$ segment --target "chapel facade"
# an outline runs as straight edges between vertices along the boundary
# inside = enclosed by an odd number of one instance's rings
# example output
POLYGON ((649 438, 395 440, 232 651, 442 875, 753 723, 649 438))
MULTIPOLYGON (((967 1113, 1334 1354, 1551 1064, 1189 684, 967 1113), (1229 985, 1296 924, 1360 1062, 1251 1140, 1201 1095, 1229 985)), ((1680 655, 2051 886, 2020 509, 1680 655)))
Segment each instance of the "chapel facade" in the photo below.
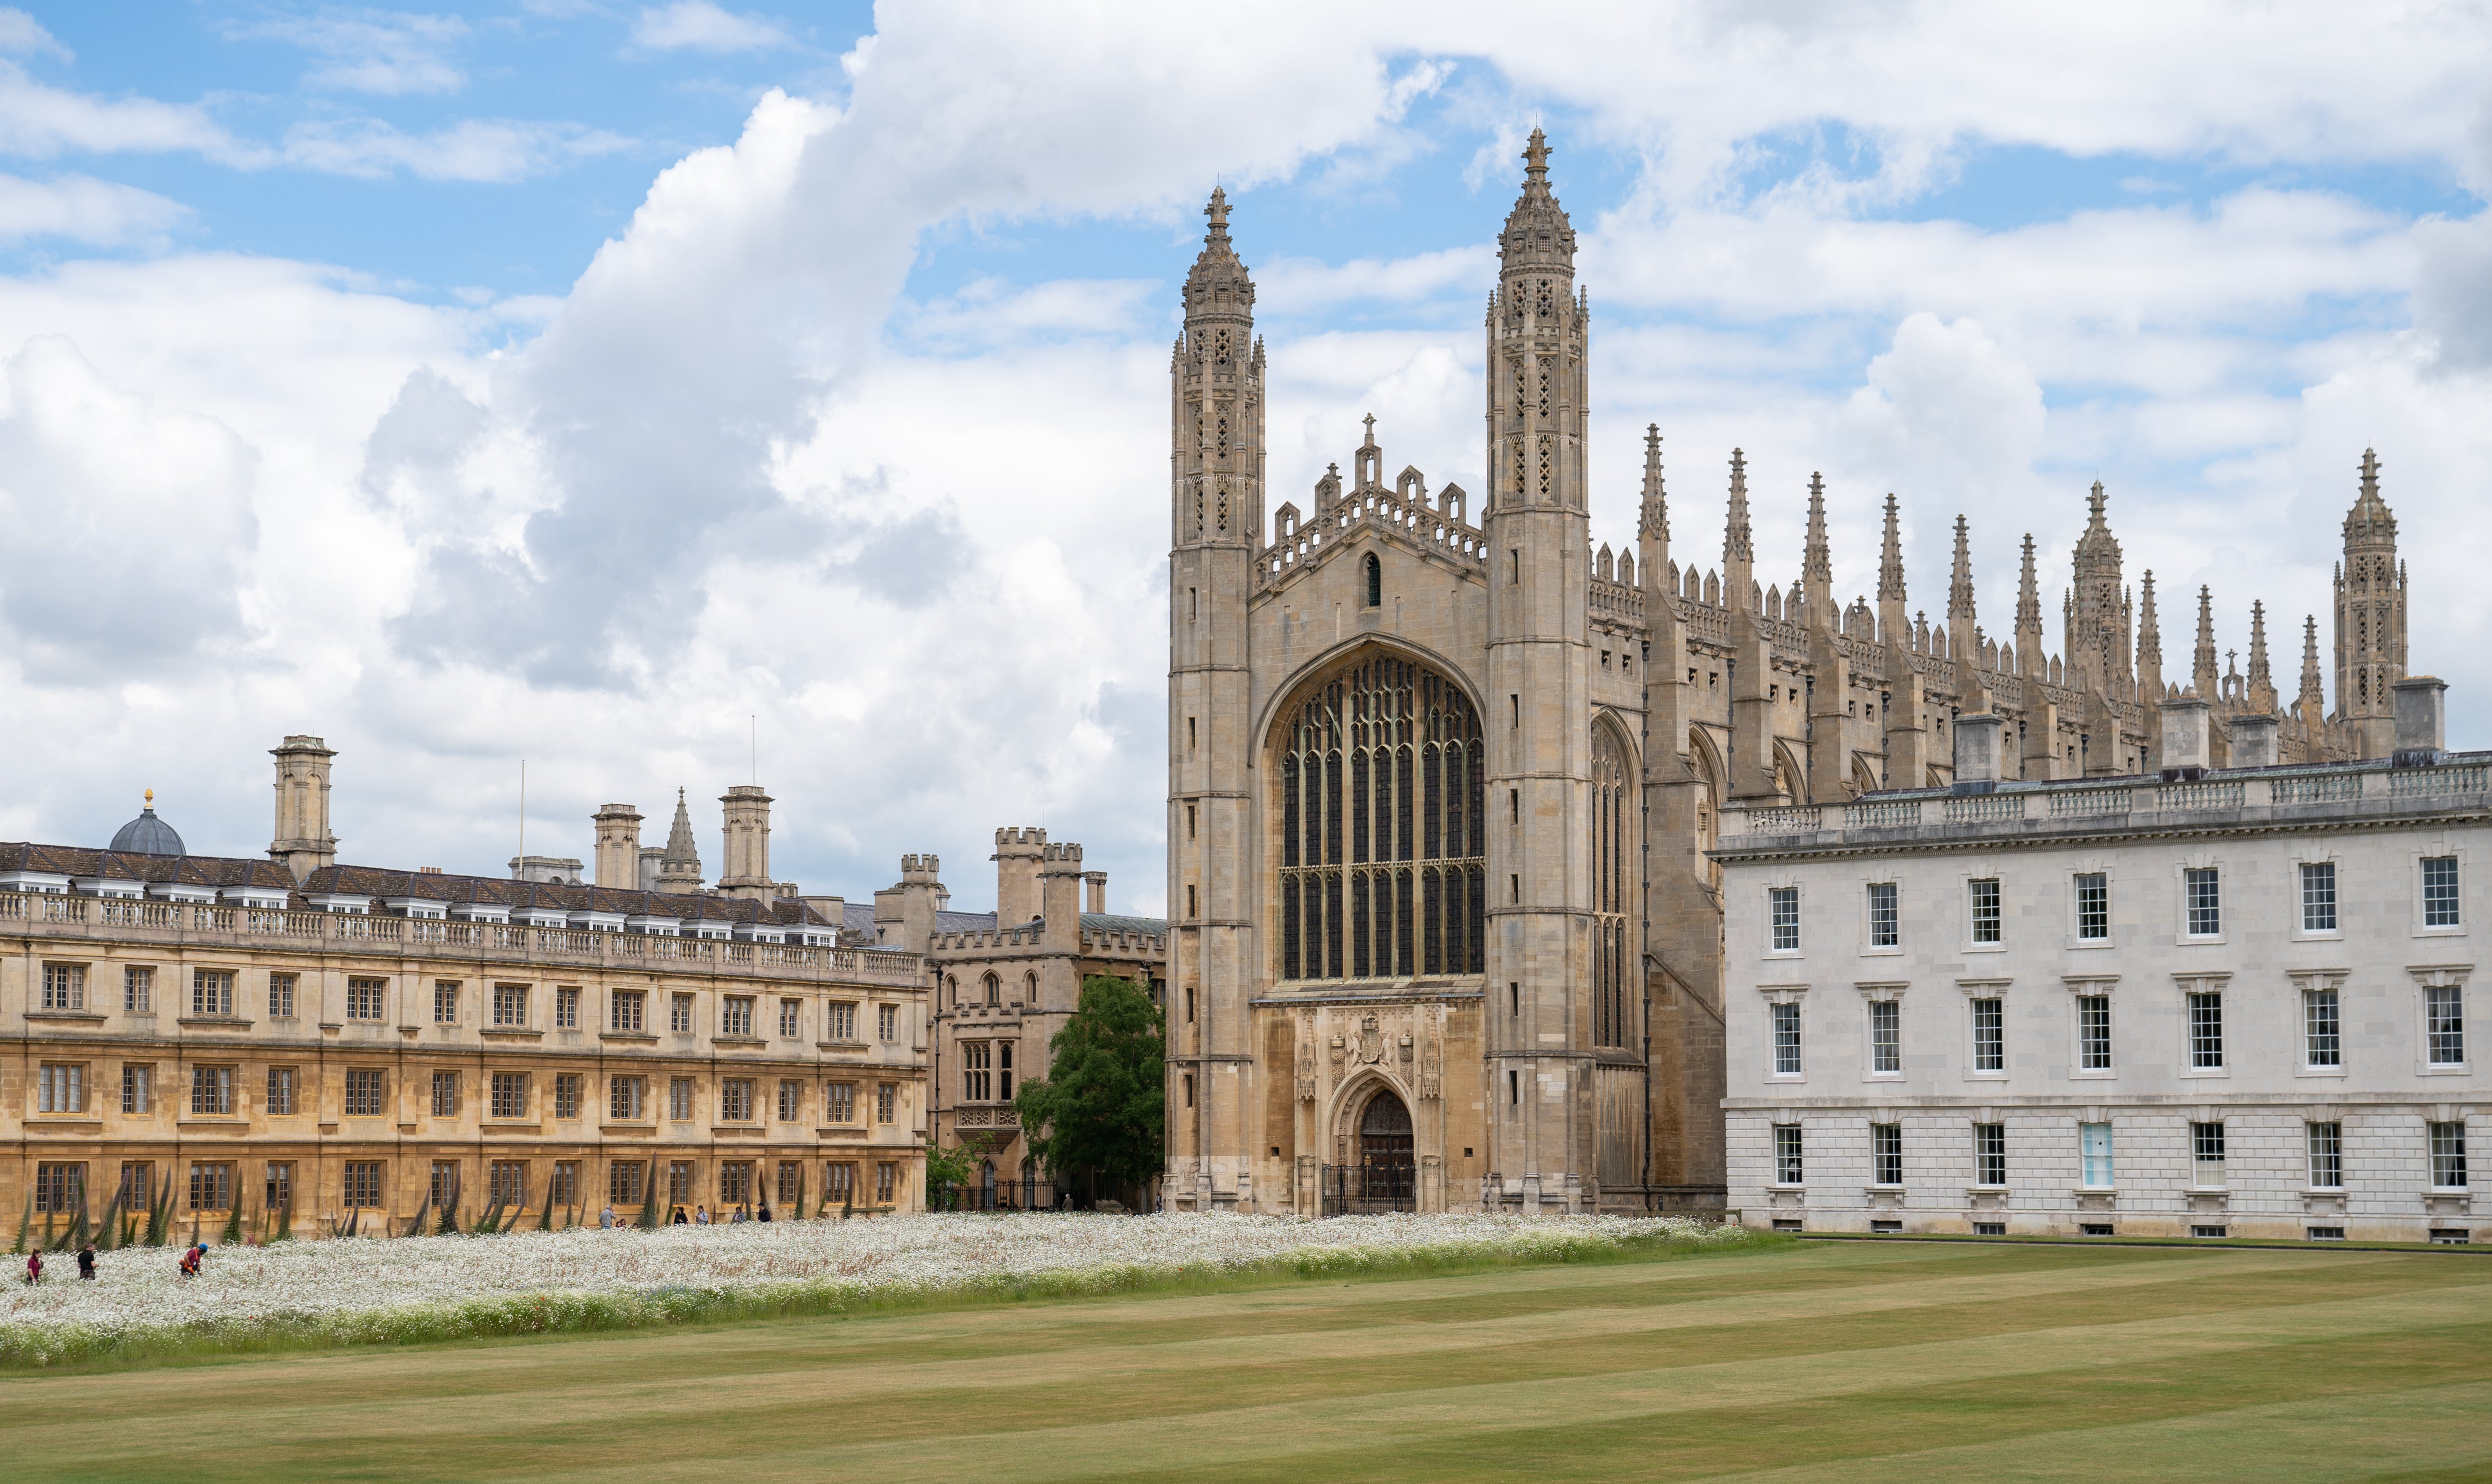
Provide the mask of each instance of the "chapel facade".
MULTIPOLYGON (((1801 569, 1788 587, 1760 580, 1742 454, 1732 451, 1722 560, 1710 571, 1673 556, 1658 428, 1647 429, 1636 540, 1594 549, 1587 490, 1588 297, 1574 282, 1574 232, 1549 183, 1546 138, 1535 129, 1485 319, 1488 466, 1483 496, 1387 466, 1371 419, 1347 478, 1335 464, 1315 486, 1311 508, 1266 509, 1265 357, 1252 326, 1255 289, 1215 190, 1172 363, 1168 1203, 1316 1213, 1374 1206, 1677 1210, 1719 1204, 1724 1191, 1723 906, 1712 850, 1722 806, 1840 803, 1876 790, 1948 785, 1957 715, 2003 717, 2005 777, 2042 781, 2136 774, 2159 767, 2158 706, 2185 691, 2164 668, 2152 574, 2130 589, 2097 483, 2062 606, 2061 656, 2046 658, 2040 580, 2030 535, 2010 637, 1993 638, 1976 620, 1969 525, 1959 516, 1946 612, 1937 625, 1908 603, 1897 503, 1887 495, 1877 602, 1835 599, 1822 480, 1811 479, 1801 569)), ((2326 707, 2315 619, 2305 621, 2299 694, 2283 706, 2269 665, 2264 606, 2253 605, 2249 669, 2217 665, 2210 593, 2202 589, 2186 690, 2210 706, 2210 762, 2225 766, 2236 722, 2273 716, 2276 760, 2296 764, 2383 757, 2393 744, 2392 684, 2405 674, 2405 573, 2368 453, 2336 582, 2336 709, 2326 707)))

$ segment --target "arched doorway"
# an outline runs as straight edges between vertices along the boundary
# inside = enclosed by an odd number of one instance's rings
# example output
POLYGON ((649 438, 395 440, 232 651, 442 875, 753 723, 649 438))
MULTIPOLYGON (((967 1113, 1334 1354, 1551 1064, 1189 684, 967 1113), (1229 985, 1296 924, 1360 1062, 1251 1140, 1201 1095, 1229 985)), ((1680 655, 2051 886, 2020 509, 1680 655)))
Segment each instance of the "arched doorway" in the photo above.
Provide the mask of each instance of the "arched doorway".
POLYGON ((1412 1122, 1407 1105, 1390 1088, 1380 1088, 1369 1099, 1358 1121, 1358 1188, 1366 1210, 1414 1210, 1415 1170, 1412 1122))

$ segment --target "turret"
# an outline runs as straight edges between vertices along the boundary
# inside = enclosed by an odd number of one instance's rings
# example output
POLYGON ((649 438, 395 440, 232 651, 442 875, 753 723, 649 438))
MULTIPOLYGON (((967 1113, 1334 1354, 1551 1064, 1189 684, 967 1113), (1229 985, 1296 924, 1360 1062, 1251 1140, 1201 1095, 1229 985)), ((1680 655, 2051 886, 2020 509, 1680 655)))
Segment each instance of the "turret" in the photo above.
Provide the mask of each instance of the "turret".
POLYGON ((595 830, 594 882, 601 887, 630 890, 640 887, 638 830, 643 818, 631 804, 611 803, 603 806, 592 817, 595 830))
POLYGON ((276 759, 275 835, 268 853, 291 871, 298 884, 314 872, 335 864, 337 841, 330 829, 330 772, 334 754, 319 736, 290 735, 271 754, 276 759))
POLYGON ((772 799, 758 785, 731 786, 720 799, 723 809, 725 845, 722 873, 718 884, 721 894, 766 902, 778 894, 769 874, 769 816, 772 799))
POLYGON ((928 950, 934 933, 936 915, 950 900, 939 878, 939 856, 911 853, 901 857, 901 876, 896 885, 875 893, 874 909, 877 942, 885 948, 921 953, 928 950))
POLYGON ((697 853, 684 790, 679 787, 678 804, 659 869, 657 890, 672 894, 697 894, 702 890, 703 871, 697 853))
POLYGON ((2121 549, 2107 526, 2105 487, 2097 480, 2089 493, 2089 521, 2075 546, 2067 625, 2063 647, 2069 685, 2106 696, 2123 692, 2129 683, 2130 617, 2121 579, 2121 549))
POLYGON ((1014 928, 1042 914, 1039 887, 1040 861, 1048 840, 1044 828, 1006 827, 995 830, 995 852, 993 857, 997 873, 997 927, 1014 928))
POLYGON ((2407 673, 2407 576, 2397 554, 2397 522, 2381 495, 2376 452, 2366 449, 2361 462, 2359 490, 2343 523, 2343 558, 2336 575, 2334 611, 2337 715, 2348 724, 2349 739, 2358 757, 2387 757, 2394 749, 2394 684, 2407 673))

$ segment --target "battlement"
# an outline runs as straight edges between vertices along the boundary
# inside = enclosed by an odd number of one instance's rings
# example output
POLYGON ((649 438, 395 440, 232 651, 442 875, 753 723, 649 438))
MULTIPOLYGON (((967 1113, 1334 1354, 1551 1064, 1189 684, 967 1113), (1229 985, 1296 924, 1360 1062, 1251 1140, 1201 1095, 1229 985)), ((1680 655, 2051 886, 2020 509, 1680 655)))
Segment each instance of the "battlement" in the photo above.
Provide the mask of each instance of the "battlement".
POLYGON ((903 881, 932 881, 939 876, 939 857, 933 853, 910 853, 903 855, 901 865, 903 881))
POLYGON ((995 845, 997 853, 1032 853, 1047 844, 1047 831, 1041 827, 1000 827, 995 832, 995 845))
POLYGON ((1051 874, 1080 873, 1083 854, 1083 847, 1078 843, 1049 844, 1042 847, 1041 858, 1051 874))

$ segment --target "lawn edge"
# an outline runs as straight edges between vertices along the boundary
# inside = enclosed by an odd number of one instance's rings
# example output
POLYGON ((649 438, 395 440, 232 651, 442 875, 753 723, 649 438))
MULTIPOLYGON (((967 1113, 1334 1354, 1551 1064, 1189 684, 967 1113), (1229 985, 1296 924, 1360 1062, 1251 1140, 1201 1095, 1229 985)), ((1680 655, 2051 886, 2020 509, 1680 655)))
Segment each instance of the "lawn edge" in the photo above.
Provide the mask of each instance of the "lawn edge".
POLYGON ((1546 1266, 1634 1262, 1797 1248, 1789 1235, 1727 1228, 1703 1239, 1535 1233, 1528 1243, 1463 1242, 1417 1248, 1350 1247, 1317 1249, 1237 1265, 1130 1266, 1023 1276, 995 1276, 941 1286, 879 1288, 818 1280, 739 1289, 681 1288, 609 1294, 539 1293, 320 1316, 285 1316, 105 1334, 76 1326, 0 1326, 0 1379, 76 1374, 259 1356, 411 1348, 677 1328, 802 1318, 852 1319, 1039 1302, 1083 1301, 1125 1296, 1212 1294, 1322 1282, 1370 1282, 1546 1266))

